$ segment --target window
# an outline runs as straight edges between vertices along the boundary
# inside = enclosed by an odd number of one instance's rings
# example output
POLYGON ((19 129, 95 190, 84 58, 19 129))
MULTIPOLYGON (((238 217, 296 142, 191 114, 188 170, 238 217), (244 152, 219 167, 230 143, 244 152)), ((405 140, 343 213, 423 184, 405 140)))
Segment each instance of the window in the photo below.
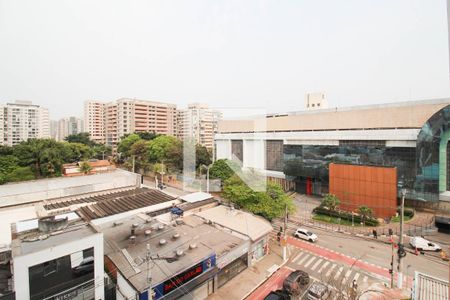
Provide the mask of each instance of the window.
POLYGON ((52 261, 45 262, 43 265, 43 275, 44 277, 56 272, 57 270, 57 262, 56 260, 52 260, 52 261))

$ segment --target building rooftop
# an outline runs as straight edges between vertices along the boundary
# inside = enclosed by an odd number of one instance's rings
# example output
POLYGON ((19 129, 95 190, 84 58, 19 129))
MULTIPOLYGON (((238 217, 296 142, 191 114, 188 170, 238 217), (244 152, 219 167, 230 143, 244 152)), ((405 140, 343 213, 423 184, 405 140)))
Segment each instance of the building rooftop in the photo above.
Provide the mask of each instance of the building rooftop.
POLYGON ((406 128, 421 128, 430 117, 441 109, 450 104, 450 98, 392 103, 385 104, 323 109, 308 111, 290 112, 282 114, 276 114, 261 116, 256 116, 234 120, 219 120, 218 133, 276 132, 304 131, 346 130, 365 129, 383 129, 406 128))
POLYGON ((274 230, 269 222, 261 217, 253 215, 249 213, 234 209, 223 205, 220 205, 213 208, 196 213, 195 215, 200 217, 205 220, 207 220, 224 227, 249 237, 253 241, 255 241, 274 230))
POLYGON ((142 213, 122 220, 98 225, 97 229, 104 234, 105 248, 105 253, 121 273, 139 292, 148 288, 147 277, 147 265, 145 260, 147 253, 147 244, 149 244, 152 261, 152 282, 154 286, 191 267, 212 255, 220 257, 246 241, 207 224, 201 219, 195 216, 184 217, 183 222, 173 222, 165 224, 154 218, 142 213), (157 258, 176 258, 176 260, 170 263, 163 259, 157 258), (133 234, 134 241, 130 238, 133 234), (132 233, 133 225, 135 229, 132 233))
POLYGON ((67 197, 76 196, 109 190, 128 187, 136 187, 139 175, 123 170, 117 169, 110 172, 86 176, 70 177, 63 177, 43 179, 14 183, 5 184, 0 186, 0 207, 11 206, 54 199, 56 200, 67 197))
POLYGON ((194 192, 196 193, 191 193, 186 195, 180 196, 180 199, 186 202, 193 203, 206 200, 213 198, 213 197, 211 194, 203 192, 194 192))
POLYGON ((73 213, 56 216, 51 220, 56 220, 58 223, 54 230, 43 230, 41 226, 37 224, 44 219, 38 219, 23 221, 12 224, 11 229, 13 240, 11 245, 12 255, 14 257, 31 253, 63 244, 66 242, 80 239, 93 234, 97 233, 90 225, 80 219, 79 216, 73 213))
POLYGON ((146 207, 164 203, 175 200, 176 198, 156 189, 139 188, 122 192, 120 192, 118 196, 117 193, 106 195, 93 196, 85 199, 81 199, 81 201, 85 201, 92 204, 80 207, 78 211, 86 220, 91 220, 121 213, 132 210, 146 207))

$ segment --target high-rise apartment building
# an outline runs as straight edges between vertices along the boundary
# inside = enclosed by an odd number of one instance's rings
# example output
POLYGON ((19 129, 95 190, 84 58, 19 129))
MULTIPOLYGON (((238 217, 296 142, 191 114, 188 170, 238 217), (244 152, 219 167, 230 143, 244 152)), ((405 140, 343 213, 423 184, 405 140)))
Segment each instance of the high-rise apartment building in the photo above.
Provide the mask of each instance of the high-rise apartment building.
POLYGON ((12 146, 32 138, 50 138, 50 126, 48 109, 41 107, 38 105, 33 105, 31 101, 16 101, 13 103, 8 103, 4 105, 0 105, 0 144, 12 146))
POLYGON ((177 128, 177 112, 175 104, 124 98, 119 99, 119 100, 107 103, 95 101, 89 101, 85 103, 85 131, 89 132, 93 141, 104 143, 113 146, 117 145, 121 137, 127 134, 135 132, 143 132, 147 131, 162 134, 175 136, 177 128))
POLYGON ((88 132, 90 135, 90 139, 98 143, 105 143, 105 103, 98 101, 86 101, 84 105, 84 132, 88 132))
POLYGON ((178 113, 178 137, 183 140, 188 137, 193 138, 195 142, 209 149, 212 149, 214 142, 214 135, 217 130, 218 121, 223 117, 220 111, 210 109, 206 104, 194 103, 193 104, 189 104, 187 109, 179 110, 178 113))
POLYGON ((62 141, 69 135, 76 134, 80 133, 84 131, 83 120, 79 118, 75 117, 71 117, 67 118, 64 118, 57 121, 51 121, 51 137, 58 141, 62 141))

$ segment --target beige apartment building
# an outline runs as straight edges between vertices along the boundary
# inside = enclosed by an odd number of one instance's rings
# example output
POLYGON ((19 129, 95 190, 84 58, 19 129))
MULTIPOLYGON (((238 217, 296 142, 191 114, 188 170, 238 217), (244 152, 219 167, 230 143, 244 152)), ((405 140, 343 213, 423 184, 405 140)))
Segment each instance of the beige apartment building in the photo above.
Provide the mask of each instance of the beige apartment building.
POLYGON ((98 101, 86 101, 84 105, 84 131, 89 133, 92 140, 98 143, 105 143, 105 103, 98 101))
POLYGON ((195 142, 209 149, 212 149, 214 144, 214 135, 217 131, 217 127, 218 121, 223 117, 220 111, 210 109, 206 104, 195 103, 189 104, 187 109, 178 110, 178 137, 182 140, 188 137, 193 138, 195 142))
POLYGON ((116 146, 120 139, 123 135, 135 132, 143 132, 147 131, 162 134, 176 136, 177 130, 177 114, 176 105, 167 103, 126 98, 122 98, 112 102, 106 103, 95 101, 87 101, 85 104, 85 131, 89 132, 94 141, 112 146, 116 146))

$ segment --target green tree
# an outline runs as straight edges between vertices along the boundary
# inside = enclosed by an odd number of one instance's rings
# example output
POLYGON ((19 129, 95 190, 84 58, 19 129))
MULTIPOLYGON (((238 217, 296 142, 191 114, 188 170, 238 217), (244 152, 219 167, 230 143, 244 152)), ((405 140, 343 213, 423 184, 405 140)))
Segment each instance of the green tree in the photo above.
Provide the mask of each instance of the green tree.
POLYGON ((31 180, 35 179, 35 176, 33 170, 29 167, 18 167, 8 174, 5 177, 6 182, 13 182, 31 180))
POLYGON ((87 132, 81 132, 83 133, 72 134, 66 137, 64 140, 70 143, 79 143, 90 146, 94 146, 96 143, 90 139, 90 134, 87 132))
POLYGON ((325 207, 334 212, 339 205, 340 203, 340 200, 333 194, 326 194, 323 199, 320 205, 321 207, 325 207))
POLYGON ((129 158, 131 154, 130 153, 131 148, 133 145, 133 144, 142 139, 136 134, 131 134, 123 138, 122 136, 122 138, 118 145, 118 152, 121 153, 121 158, 124 159, 129 158))
POLYGON ((237 167, 235 168, 240 168, 237 164, 232 161, 225 159, 219 159, 214 162, 210 169, 210 174, 211 178, 221 179, 223 183, 224 182, 228 179, 232 177, 235 173, 231 167, 230 169, 229 163, 237 167))
POLYGON ((365 224, 365 222, 367 219, 372 217, 372 213, 373 213, 372 209, 366 206, 361 206, 358 208, 358 212, 361 217, 363 224, 365 224))
POLYGON ((0 174, 7 174, 11 172, 15 169, 19 167, 19 160, 16 156, 10 155, 6 155, 4 156, 0 156, 0 174))
POLYGON ((198 144, 196 146, 196 166, 197 170, 201 165, 204 165, 209 166, 212 162, 212 156, 210 151, 205 147, 198 144))
POLYGON ((291 213, 295 211, 295 207, 292 199, 286 195, 278 184, 272 183, 267 183, 266 191, 255 191, 250 189, 236 174, 225 181, 224 188, 222 196, 238 206, 263 217, 269 220, 283 216, 287 205, 288 211, 291 213))
POLYGON ((135 157, 135 169, 138 170, 142 170, 140 171, 145 172, 149 169, 150 165, 149 160, 149 155, 150 141, 140 139, 131 146, 130 152, 129 150, 130 155, 135 157))
POLYGON ((138 134, 141 139, 149 141, 154 139, 160 135, 154 132, 149 132, 145 131, 147 132, 135 132, 135 134, 138 134))
POLYGON ((112 155, 112 148, 109 146, 108 146, 101 144, 96 144, 96 145, 92 147, 93 155, 94 158, 99 159, 106 159, 107 157, 112 155))
POLYGON ((94 154, 93 148, 85 144, 81 143, 69 142, 71 143, 65 142, 67 143, 63 143, 63 146, 67 148, 67 152, 62 154, 63 157, 67 155, 70 157, 64 157, 66 158, 66 162, 76 162, 82 160, 86 160, 91 158, 95 155, 94 154))
POLYGON ((92 171, 92 167, 87 161, 83 161, 82 163, 81 161, 79 168, 82 173, 87 175, 88 174, 92 171))
POLYGON ((163 162, 170 169, 181 170, 182 166, 182 159, 183 153, 182 142, 178 139, 172 136, 162 136, 155 137, 149 144, 149 158, 150 162, 154 163, 158 163, 163 162))

